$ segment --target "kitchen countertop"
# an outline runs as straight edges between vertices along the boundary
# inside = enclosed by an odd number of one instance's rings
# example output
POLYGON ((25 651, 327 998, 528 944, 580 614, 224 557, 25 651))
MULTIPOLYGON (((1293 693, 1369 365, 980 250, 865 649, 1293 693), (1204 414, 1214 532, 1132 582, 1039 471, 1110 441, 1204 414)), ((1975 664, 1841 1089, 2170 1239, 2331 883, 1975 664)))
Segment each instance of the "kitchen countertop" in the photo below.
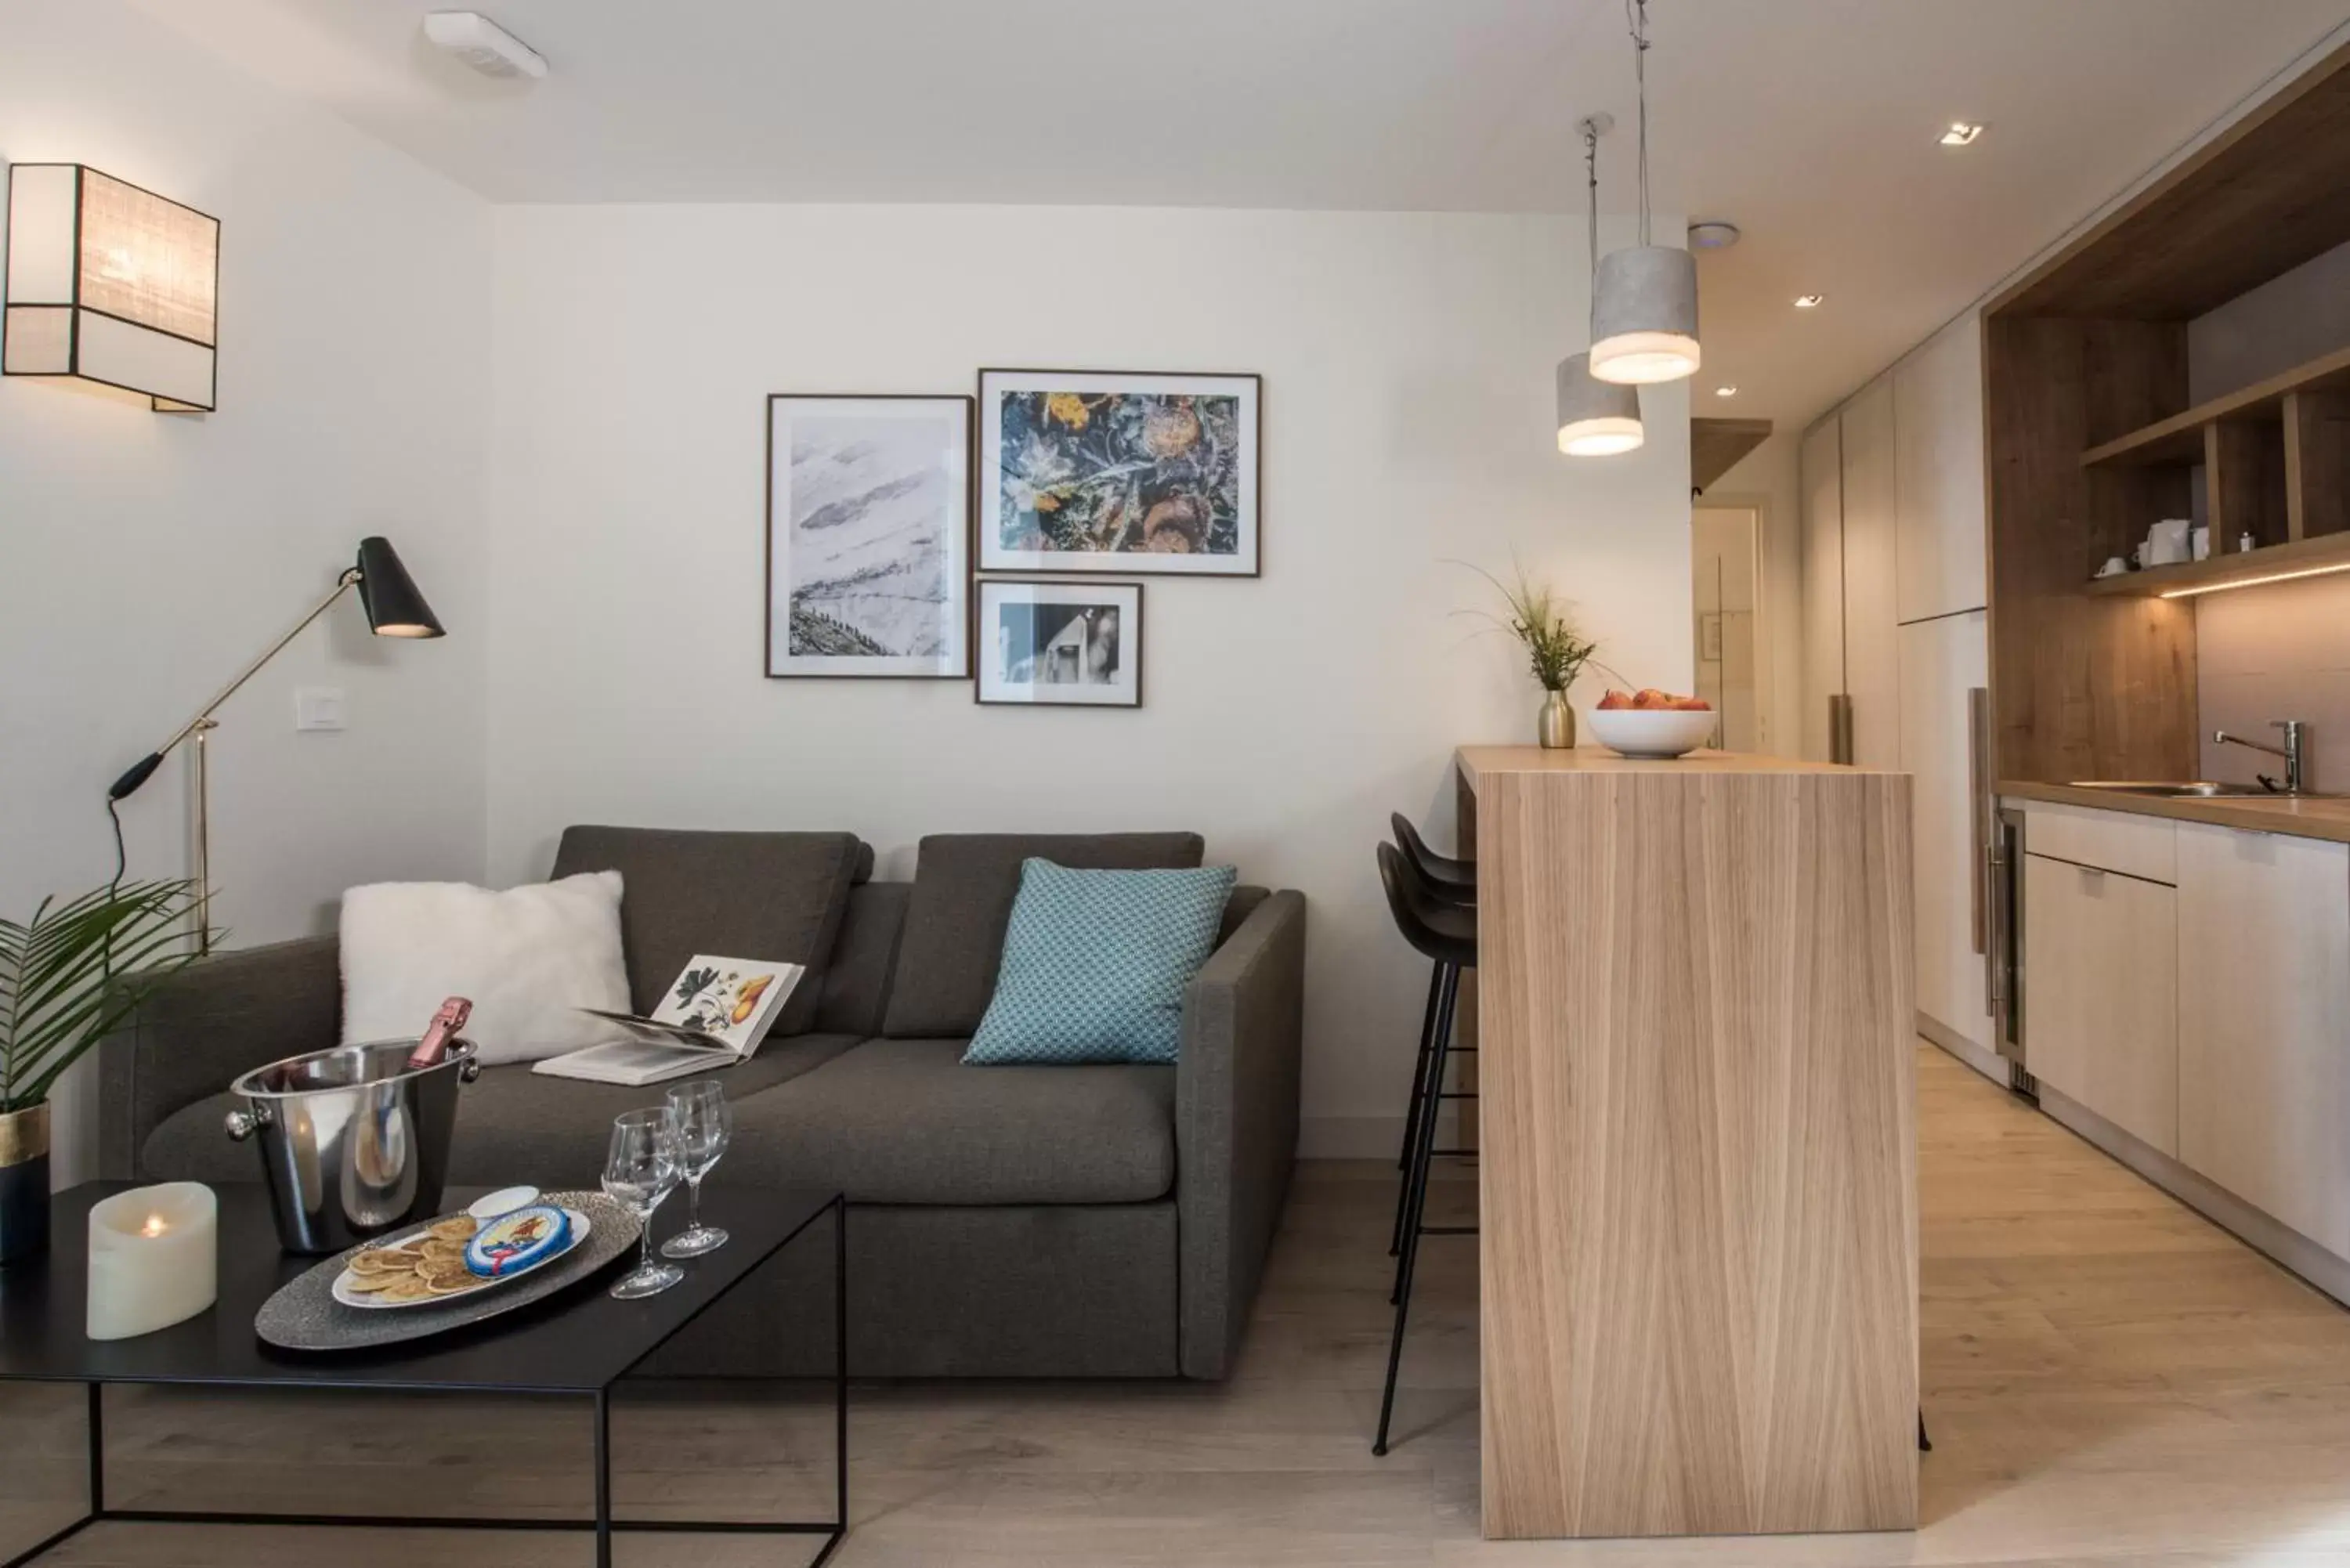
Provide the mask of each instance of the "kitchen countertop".
POLYGON ((1500 774, 1855 774, 1890 772, 1770 756, 1700 748, 1679 759, 1627 758, 1603 746, 1592 744, 1568 749, 1551 749, 1524 745, 1469 745, 1457 749, 1458 764, 1473 790, 1487 777, 1500 774))
POLYGON ((2001 781, 1997 793, 2005 797, 2156 816, 2237 829, 2298 836, 2350 844, 2350 798, 2301 798, 2243 796, 2209 797, 2161 797, 2068 784, 2001 781))

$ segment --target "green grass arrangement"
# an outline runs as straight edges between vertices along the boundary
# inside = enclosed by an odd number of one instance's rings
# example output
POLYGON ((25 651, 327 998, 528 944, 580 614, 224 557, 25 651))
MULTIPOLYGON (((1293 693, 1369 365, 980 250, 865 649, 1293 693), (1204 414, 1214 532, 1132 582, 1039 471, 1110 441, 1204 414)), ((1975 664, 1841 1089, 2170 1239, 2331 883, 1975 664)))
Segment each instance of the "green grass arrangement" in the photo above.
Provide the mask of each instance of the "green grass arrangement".
POLYGON ((0 918, 0 1112, 18 1112, 44 1103, 58 1076, 128 1017, 145 990, 196 956, 188 920, 195 896, 193 882, 153 881, 103 887, 64 904, 45 898, 26 924, 0 918))
POLYGON ((1527 652, 1531 671, 1544 691, 1565 692, 1597 652, 1598 644, 1579 636, 1569 615, 1571 605, 1546 585, 1536 585, 1520 565, 1513 569, 1514 584, 1507 584, 1481 568, 1471 566, 1502 595, 1505 615, 1477 611, 1520 643, 1527 652))

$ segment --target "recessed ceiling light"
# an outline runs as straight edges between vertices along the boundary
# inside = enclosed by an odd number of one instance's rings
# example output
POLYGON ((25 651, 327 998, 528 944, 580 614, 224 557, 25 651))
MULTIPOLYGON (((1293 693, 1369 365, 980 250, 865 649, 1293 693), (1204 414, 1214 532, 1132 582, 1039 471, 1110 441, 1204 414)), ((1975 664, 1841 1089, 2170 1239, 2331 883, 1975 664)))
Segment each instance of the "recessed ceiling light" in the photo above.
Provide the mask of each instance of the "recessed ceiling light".
POLYGON ((1798 296, 1794 302, 1795 307, 1801 309, 1812 309, 1823 305, 1824 296, 1815 292, 1798 296))
POLYGON ((1732 398, 1738 394, 1739 389, 1735 384, 1727 384, 1716 387, 1713 394, 1719 398, 1732 398))
POLYGON ((1981 123, 1953 121, 1939 137, 1939 144, 1948 147, 1967 147, 1976 141, 1986 129, 1981 123))

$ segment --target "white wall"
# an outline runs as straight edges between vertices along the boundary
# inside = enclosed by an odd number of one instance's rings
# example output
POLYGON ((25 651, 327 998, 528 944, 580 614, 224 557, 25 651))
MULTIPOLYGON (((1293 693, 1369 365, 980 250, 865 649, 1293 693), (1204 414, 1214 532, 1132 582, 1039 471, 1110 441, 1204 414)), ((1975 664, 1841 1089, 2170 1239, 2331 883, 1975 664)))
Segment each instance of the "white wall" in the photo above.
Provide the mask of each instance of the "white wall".
POLYGON ((1311 899, 1307 1147, 1317 1153, 1391 1149, 1426 982, 1379 901, 1371 849, 1396 809, 1451 831, 1450 750, 1462 742, 1531 740, 1536 692, 1511 647, 1453 611, 1490 604, 1489 590, 1456 559, 1507 575, 1512 551, 1573 597, 1627 679, 1686 690, 1690 677, 1687 400, 1679 387, 1650 395, 1651 446, 1626 459, 1569 462, 1555 452, 1551 367, 1579 336, 1585 289, 1579 225, 1538 218, 1137 210, 668 207, 501 208, 496 220, 489 861, 502 881, 543 875, 568 822, 850 828, 883 848, 885 874, 907 875, 920 834, 989 828, 1197 828, 1249 878, 1304 888, 1311 899), (774 391, 967 392, 981 365, 1259 371, 1265 379, 1263 580, 1150 579, 1146 602, 1147 705, 1140 712, 978 709, 965 682, 769 681, 761 677, 764 397, 774 391))
MULTIPOLYGON (((490 227, 486 204, 330 117, 224 67, 211 53, 109 0, 0 0, 0 160, 84 161, 222 219, 220 411, 200 418, 157 416, 140 402, 26 379, 0 379, 0 909, 22 919, 43 894, 85 891, 113 869, 102 792, 122 768, 160 742, 332 584, 366 533, 392 538, 452 635, 423 646, 374 643, 354 606, 340 607, 224 710, 213 749, 215 917, 242 946, 320 929, 346 884, 385 877, 480 876, 484 860, 482 524, 490 227), (351 725, 343 734, 295 734, 291 693, 298 683, 346 690, 351 725)), ((134 877, 187 874, 186 774, 175 762, 123 808, 134 877)), ((78 1093, 59 1106, 57 1179, 81 1174, 95 1108, 78 1093)))

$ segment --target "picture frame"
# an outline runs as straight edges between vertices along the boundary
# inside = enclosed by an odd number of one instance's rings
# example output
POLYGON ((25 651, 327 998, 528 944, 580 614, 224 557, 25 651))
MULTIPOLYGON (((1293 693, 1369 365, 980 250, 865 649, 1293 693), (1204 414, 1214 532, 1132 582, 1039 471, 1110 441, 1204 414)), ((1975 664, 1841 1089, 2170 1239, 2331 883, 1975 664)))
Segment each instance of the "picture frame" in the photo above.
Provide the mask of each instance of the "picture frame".
POLYGON ((1259 576, 1262 570, 1262 377, 1253 373, 1221 374, 983 368, 977 381, 980 421, 976 520, 978 570, 987 572, 1259 576))
POLYGON ((1049 579, 986 577, 978 581, 974 612, 975 701, 983 705, 1139 708, 1142 702, 1144 584, 1068 577, 1049 579))
POLYGON ((969 679, 975 401, 969 394, 780 394, 767 397, 764 669, 768 678, 969 679))

